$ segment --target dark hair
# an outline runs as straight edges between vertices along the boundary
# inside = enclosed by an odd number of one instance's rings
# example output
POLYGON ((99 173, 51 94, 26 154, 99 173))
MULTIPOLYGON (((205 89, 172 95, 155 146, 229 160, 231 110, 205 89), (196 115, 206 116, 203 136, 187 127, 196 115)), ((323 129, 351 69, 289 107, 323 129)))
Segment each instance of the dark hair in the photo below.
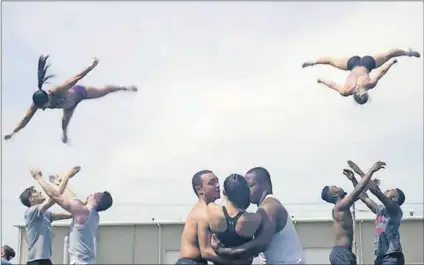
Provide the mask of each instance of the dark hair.
POLYGON ((250 189, 246 180, 244 177, 238 174, 232 174, 225 179, 224 184, 224 188, 226 195, 226 196, 230 202, 234 203, 234 205, 241 209, 245 209, 249 207, 250 203, 250 189))
POLYGON ((365 104, 368 100, 369 96, 368 97, 368 93, 364 92, 366 93, 358 94, 360 93, 354 93, 353 95, 354 99, 357 103, 361 105, 365 104))
POLYGON ((325 186, 322 190, 321 197, 324 201, 331 203, 333 203, 334 200, 331 199, 329 193, 330 189, 329 186, 325 186))
POLYGON ((16 253, 15 253, 14 249, 7 245, 5 245, 1 248, 3 248, 5 257, 7 257, 5 258, 9 260, 13 258, 14 258, 16 253))
POLYGON ((46 77, 47 69, 51 66, 47 64, 47 60, 49 57, 49 55, 45 56, 41 55, 39 58, 38 63, 38 70, 37 74, 38 80, 38 91, 34 92, 32 97, 33 101, 33 102, 37 107, 41 107, 45 105, 49 100, 48 94, 42 88, 43 84, 47 83, 47 79, 48 80, 55 76, 53 75, 47 75, 46 77))
POLYGON ((113 199, 110 193, 106 191, 104 191, 96 207, 96 211, 100 212, 106 210, 111 207, 113 203, 113 199))
POLYGON ((262 184, 267 184, 271 187, 270 188, 272 192, 272 184, 270 176, 270 174, 265 168, 261 167, 254 167, 247 172, 247 174, 255 174, 256 178, 256 180, 262 184))
POLYGON ((202 184, 202 179, 201 179, 204 174, 213 173, 211 170, 201 170, 193 175, 192 180, 192 186, 193 190, 198 197, 198 194, 196 190, 196 186, 201 186, 202 184))
POLYGON ((405 201, 405 195, 403 191, 401 189, 397 188, 396 188, 398 200, 397 201, 397 202, 400 207, 405 201))
POLYGON ((34 188, 32 187, 28 187, 30 188, 27 188, 21 193, 19 198, 23 205, 27 206, 25 207, 30 207, 31 205, 30 201, 30 197, 31 197, 34 190, 34 188))

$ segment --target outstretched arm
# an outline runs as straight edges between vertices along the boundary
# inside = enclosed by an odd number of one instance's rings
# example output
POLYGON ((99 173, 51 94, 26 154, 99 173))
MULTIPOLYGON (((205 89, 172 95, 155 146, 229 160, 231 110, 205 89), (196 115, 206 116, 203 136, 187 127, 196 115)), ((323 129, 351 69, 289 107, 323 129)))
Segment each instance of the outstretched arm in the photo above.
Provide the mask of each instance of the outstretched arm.
POLYGON ((393 60, 393 61, 386 63, 376 70, 376 75, 370 78, 371 80, 371 82, 369 84, 369 88, 374 88, 382 77, 383 77, 394 64, 397 63, 397 60, 393 60))
POLYGON ((395 202, 385 195, 384 194, 377 185, 372 185, 369 190, 381 201, 386 208, 388 213, 392 216, 397 215, 401 210, 400 206, 395 202))
MULTIPOLYGON (((67 212, 58 212, 60 213, 55 212, 52 216, 52 221, 68 219, 72 218, 72 214, 71 214, 67 212)), ((66 187, 63 193, 63 196, 69 199, 76 199, 77 197, 75 193, 70 189, 67 187, 66 187)), ((49 177, 50 182, 57 186, 59 186, 62 180, 58 175, 54 175, 49 177)), ((75 175, 77 173, 72 172, 72 169, 71 172, 66 173, 69 174, 67 175, 71 174, 75 175)), ((51 199, 49 198, 49 200, 53 200, 51 199)), ((73 171, 75 169, 74 167, 73 171)), ((83 204, 85 204, 84 201, 83 204)))
POLYGON ((344 197, 341 201, 336 204, 335 209, 335 210, 339 211, 343 211, 350 208, 353 204, 355 201, 359 199, 359 195, 367 188, 367 186, 371 179, 374 173, 383 168, 384 168, 385 164, 384 162, 376 162, 373 166, 357 185, 351 193, 344 197))
MULTIPOLYGON (((79 172, 80 168, 78 167, 74 167, 73 169, 66 174, 65 173, 64 180, 65 184, 59 185, 56 191, 58 194, 63 195, 66 189, 66 186, 69 179, 79 172)), ((41 212, 44 212, 48 210, 55 202, 52 198, 49 198, 39 206, 41 212)), ((31 174, 32 174, 34 178, 41 178, 42 174, 40 170, 31 170, 31 174)), ((55 220, 54 216, 52 220, 55 220)))
POLYGON ((98 63, 98 59, 96 58, 94 58, 92 64, 79 73, 74 76, 68 80, 67 80, 61 85, 57 86, 51 90, 53 91, 51 92, 60 93, 68 90, 74 86, 90 72, 96 67, 98 63))
MULTIPOLYGON (((371 199, 367 196, 366 189, 359 195, 359 197, 364 204, 374 213, 376 213, 378 205, 371 199)), ((355 174, 351 171, 346 169, 345 168, 344 173, 352 183, 355 188, 358 184, 358 182, 354 175, 355 174)), ((362 177, 366 176, 365 175, 358 167, 358 170, 362 173, 358 174, 362 177)), ((357 171, 355 170, 355 172, 359 172, 357 171)))
POLYGON ((343 96, 347 96, 344 91, 344 87, 330 80, 324 79, 318 79, 317 82, 323 84, 329 88, 334 90, 338 92, 339 92, 339 94, 343 96))
POLYGON ((18 124, 11 134, 5 135, 4 139, 7 140, 11 138, 15 134, 25 127, 32 118, 38 109, 33 103, 27 111, 24 117, 18 124))
MULTIPOLYGON (((33 174, 33 176, 37 181, 40 185, 45 193, 55 202, 65 210, 74 215, 79 214, 86 210, 83 204, 79 200, 75 200, 67 197, 60 193, 46 182, 44 180, 41 174, 33 174)), ((69 177, 65 175, 60 184, 58 190, 65 190, 68 183, 69 177)))
POLYGON ((67 212, 60 212, 58 213, 56 212, 52 214, 52 216, 51 220, 54 221, 65 220, 70 219, 72 218, 72 214, 67 212))

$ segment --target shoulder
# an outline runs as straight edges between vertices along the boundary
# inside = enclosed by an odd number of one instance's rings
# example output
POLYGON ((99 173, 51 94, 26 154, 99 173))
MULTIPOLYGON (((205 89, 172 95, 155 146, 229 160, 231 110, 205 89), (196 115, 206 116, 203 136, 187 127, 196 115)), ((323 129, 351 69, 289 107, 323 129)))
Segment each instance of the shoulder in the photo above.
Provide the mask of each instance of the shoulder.
POLYGON ((279 200, 277 198, 273 197, 269 197, 265 199, 259 207, 258 209, 262 209, 267 212, 271 211, 275 211, 283 208, 283 206, 279 200))
POLYGON ((207 220, 208 212, 207 206, 197 205, 193 207, 187 219, 190 219, 191 221, 195 221, 197 222, 206 218, 207 220))
POLYGON ((352 95, 353 93, 353 91, 349 89, 343 88, 343 90, 339 91, 339 94, 344 97, 347 97, 352 95))
POLYGON ((214 214, 221 211, 222 206, 219 205, 215 203, 209 203, 206 208, 205 211, 206 209, 207 214, 214 214))
POLYGON ((35 205, 35 206, 28 207, 25 211, 25 215, 29 214, 27 215, 33 214, 39 212, 40 212, 40 210, 39 205, 35 205))
POLYGON ((251 221, 252 222, 261 222, 262 218, 262 213, 259 211, 258 211, 254 213, 248 212, 244 212, 243 217, 247 220, 251 221))

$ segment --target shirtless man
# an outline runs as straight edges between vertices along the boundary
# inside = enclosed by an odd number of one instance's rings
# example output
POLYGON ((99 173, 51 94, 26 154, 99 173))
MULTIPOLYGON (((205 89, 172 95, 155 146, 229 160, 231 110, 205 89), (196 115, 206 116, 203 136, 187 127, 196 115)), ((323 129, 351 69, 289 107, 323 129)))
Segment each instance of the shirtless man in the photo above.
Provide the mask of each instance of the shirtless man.
MULTIPOLYGON (((379 205, 374 201, 364 192, 361 195, 361 200, 371 211, 377 215, 376 220, 376 232, 374 242, 375 265, 404 265, 405 261, 402 246, 400 240, 400 226, 403 212, 400 206, 405 202, 405 195, 400 188, 386 190, 383 194, 378 185, 379 184, 372 182, 367 188, 381 201, 382 205, 379 205)), ((356 164, 349 160, 349 165, 360 177, 364 177, 365 175, 361 169, 356 164)), ((358 184, 358 182, 354 176, 353 172, 350 172, 347 176, 349 180, 351 180, 355 188, 358 184)))
POLYGON ((250 202, 258 205, 258 211, 262 216, 261 226, 255 235, 254 239, 240 246, 231 248, 227 248, 221 245, 217 236, 214 234, 212 245, 216 252, 221 256, 237 257, 241 258, 255 256, 259 254, 261 264, 305 264, 306 262, 302 246, 289 214, 285 208, 280 202, 272 193, 272 184, 269 173, 265 168, 259 167, 255 167, 247 172, 245 177, 250 189, 250 202))
POLYGON ((348 58, 337 58, 325 57, 319 58, 313 61, 308 61, 302 64, 303 68, 320 64, 330 65, 341 70, 351 71, 350 75, 347 78, 344 85, 341 85, 329 80, 323 79, 319 79, 316 81, 338 92, 345 97, 353 95, 355 101, 359 104, 364 105, 368 100, 368 91, 374 88, 380 80, 397 61, 396 59, 386 64, 390 59, 403 56, 414 57, 420 58, 420 53, 410 49, 408 50, 394 49, 385 53, 374 55, 376 56, 365 56, 363 57, 355 56, 348 58), (376 69, 376 75, 372 77, 368 76, 373 69, 376 69))
POLYGON ((47 91, 42 89, 45 83, 55 75, 50 75, 46 76, 49 65, 47 65, 47 60, 49 56, 40 56, 38 63, 38 90, 33 93, 32 100, 33 102, 23 118, 12 132, 4 136, 4 140, 9 140, 18 132, 25 127, 32 118, 38 109, 63 109, 62 128, 62 142, 67 143, 68 139, 68 135, 67 131, 69 123, 76 109, 80 102, 92 99, 97 99, 118 91, 125 91, 136 92, 137 88, 134 86, 123 87, 125 86, 109 85, 96 87, 90 86, 77 85, 77 83, 96 67, 98 63, 98 59, 94 57, 92 64, 90 65, 82 71, 60 85, 53 87, 47 91))
MULTIPOLYGON (((246 180, 243 176, 236 174, 232 174, 225 179, 224 184, 224 196, 226 196, 225 205, 223 206, 211 203, 207 206, 207 216, 200 221, 199 226, 199 238, 205 238, 205 242, 199 242, 203 258, 203 251, 211 242, 211 237, 207 236, 210 232, 214 233, 216 237, 224 247, 236 247, 242 245, 247 242, 252 240, 254 235, 261 225, 262 217, 261 213, 250 213, 246 211, 250 204, 250 192, 248 184, 246 180), (204 235, 200 234, 201 231, 204 235)), ((251 264, 254 255, 242 259, 238 257, 234 257, 235 260, 230 262, 242 264, 251 264)), ((224 263, 229 265, 229 262, 224 263)))
MULTIPOLYGON (((192 179, 192 187, 199 200, 193 207, 186 220, 181 239, 181 244, 179 258, 176 264, 207 264, 207 260, 204 259, 200 249, 199 242, 204 242, 204 238, 199 238, 199 222, 207 215, 207 205, 212 202, 220 198, 220 190, 219 181, 216 175, 211 170, 202 170, 195 174, 192 179)), ((214 255, 210 255, 206 254, 207 250, 203 254, 203 256, 208 257, 208 260, 218 263, 223 262, 218 257, 214 258, 214 255)), ((215 252, 209 247, 209 253, 215 252)))
MULTIPOLYGON (((322 199, 327 202, 335 205, 332 211, 333 221, 334 219, 333 225, 336 236, 336 243, 331 252, 329 258, 331 265, 357 265, 356 255, 352 252, 353 232, 353 220, 350 208, 359 198, 360 194, 366 189, 374 173, 385 167, 385 162, 376 162, 370 169, 358 185, 354 189, 351 193, 347 195, 342 188, 334 186, 325 186, 322 191, 321 196, 322 199)), ((348 175, 348 170, 344 169, 343 174, 348 175)))

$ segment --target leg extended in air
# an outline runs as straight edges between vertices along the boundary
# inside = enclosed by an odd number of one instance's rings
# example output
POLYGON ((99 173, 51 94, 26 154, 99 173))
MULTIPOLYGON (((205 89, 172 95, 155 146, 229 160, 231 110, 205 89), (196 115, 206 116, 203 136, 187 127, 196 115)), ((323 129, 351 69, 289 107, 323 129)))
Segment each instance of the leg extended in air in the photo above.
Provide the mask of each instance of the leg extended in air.
POLYGON ((309 66, 320 65, 330 65, 338 69, 347 71, 348 70, 348 62, 350 58, 346 57, 347 58, 341 58, 325 57, 321 57, 314 60, 308 61, 302 64, 303 69, 304 68, 309 66))
POLYGON ((138 91, 137 87, 133 86, 128 86, 106 85, 107 86, 91 87, 86 87, 86 90, 87 94, 86 99, 94 99, 102 97, 108 95, 108 94, 120 91, 136 92, 138 91))
POLYGON ((411 49, 406 50, 398 49, 393 49, 383 53, 372 56, 375 59, 376 63, 375 69, 380 67, 384 64, 391 59, 404 56, 420 58, 420 53, 411 49))

